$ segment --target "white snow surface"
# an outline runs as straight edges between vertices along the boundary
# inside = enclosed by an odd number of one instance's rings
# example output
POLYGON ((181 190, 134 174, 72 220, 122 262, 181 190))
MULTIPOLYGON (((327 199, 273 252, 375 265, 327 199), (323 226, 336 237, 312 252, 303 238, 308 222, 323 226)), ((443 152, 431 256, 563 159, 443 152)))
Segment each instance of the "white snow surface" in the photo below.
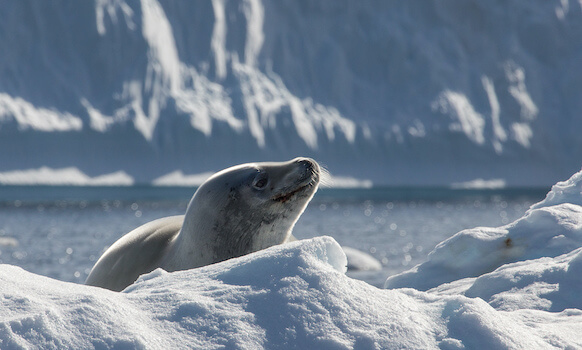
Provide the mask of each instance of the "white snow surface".
POLYGON ((322 161, 334 173, 383 185, 449 185, 478 179, 498 179, 508 186, 548 186, 580 169, 582 156, 581 119, 582 70, 577 69, 582 59, 582 2, 574 0, 533 0, 440 2, 323 0, 316 3, 302 0, 220 0, 200 2, 100 0, 68 2, 66 6, 50 1, 25 0, 0 2, 0 32, 12 34, 0 36, 0 150, 0 172, 30 169, 75 167, 89 176, 123 171, 140 183, 149 183, 169 173, 199 174, 250 161, 284 160, 303 155, 322 161))
POLYGON ((31 169, 11 171, 0 173, 0 184, 5 185, 58 185, 81 186, 130 186, 134 184, 134 179, 123 171, 119 171, 114 173, 91 177, 85 174, 75 167, 71 167, 58 169, 53 169, 46 167, 42 167, 38 169, 31 169))
POLYGON ((429 256, 429 260, 410 271, 387 279, 388 289, 380 289, 345 275, 347 260, 342 248, 331 237, 318 237, 277 246, 238 258, 196 269, 171 273, 159 269, 140 277, 135 283, 119 293, 98 288, 63 282, 30 273, 14 266, 0 264, 0 349, 29 349, 93 348, 156 349, 181 348, 384 349, 574 349, 582 347, 582 304, 579 297, 582 291, 582 171, 566 181, 556 184, 545 200, 533 206, 524 217, 506 226, 495 229, 478 228, 461 232, 438 246, 429 256))

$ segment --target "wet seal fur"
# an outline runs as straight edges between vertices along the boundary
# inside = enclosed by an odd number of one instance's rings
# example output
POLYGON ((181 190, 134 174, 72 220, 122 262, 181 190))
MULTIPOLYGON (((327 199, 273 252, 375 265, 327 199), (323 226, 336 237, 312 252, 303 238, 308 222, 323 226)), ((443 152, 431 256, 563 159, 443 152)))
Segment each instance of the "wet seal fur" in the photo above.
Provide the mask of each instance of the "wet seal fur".
POLYGON ((186 214, 163 218, 144 224, 120 238, 101 256, 91 271, 85 284, 120 291, 130 285, 142 274, 150 272, 159 267, 167 271, 184 270, 199 267, 237 257, 295 239, 290 232, 317 190, 320 177, 320 168, 314 160, 307 158, 297 158, 287 162, 252 163, 235 166, 216 173, 200 186, 189 203, 186 214))

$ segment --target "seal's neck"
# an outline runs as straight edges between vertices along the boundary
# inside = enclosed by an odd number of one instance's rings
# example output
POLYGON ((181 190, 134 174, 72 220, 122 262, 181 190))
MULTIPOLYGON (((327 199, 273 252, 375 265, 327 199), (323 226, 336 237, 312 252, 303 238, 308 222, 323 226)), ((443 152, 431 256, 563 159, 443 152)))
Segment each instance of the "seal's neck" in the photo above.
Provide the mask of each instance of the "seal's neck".
POLYGON ((223 210, 202 205, 196 205, 194 200, 190 205, 186 213, 181 231, 172 245, 171 251, 162 267, 169 271, 189 269, 211 264, 247 254, 283 243, 289 239, 297 216, 284 213, 266 213, 260 210, 247 212, 237 212, 233 210, 223 210), (192 209, 196 206, 196 210, 192 209))
POLYGON ((216 208, 208 208, 203 205, 198 205, 195 211, 195 199, 193 198, 187 209, 181 229, 171 246, 162 267, 168 271, 184 270, 199 267, 213 263, 213 253, 214 245, 211 232, 214 222, 213 218, 216 214, 212 211, 216 208))

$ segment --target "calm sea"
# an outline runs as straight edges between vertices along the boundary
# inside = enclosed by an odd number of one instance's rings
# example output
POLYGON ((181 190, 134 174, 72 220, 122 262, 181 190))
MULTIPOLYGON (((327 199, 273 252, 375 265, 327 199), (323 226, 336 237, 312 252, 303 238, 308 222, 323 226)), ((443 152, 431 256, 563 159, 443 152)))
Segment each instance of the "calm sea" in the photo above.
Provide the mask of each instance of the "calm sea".
MULTIPOLYGON (((371 189, 320 189, 293 230, 297 238, 307 238, 323 235, 333 236, 340 244, 365 251, 381 261, 383 270, 371 272, 349 272, 352 277, 361 279, 380 287, 387 276, 403 271, 423 261, 435 245, 461 230, 479 226, 495 227, 509 223, 522 216, 532 204, 543 199, 549 189, 457 190, 442 188, 375 188, 371 189)), ((77 187, 45 186, 0 186, 0 263, 13 264, 32 272, 65 281, 82 283, 97 259, 106 248, 124 234, 144 223, 165 216, 183 214, 195 189, 180 187, 77 187)))

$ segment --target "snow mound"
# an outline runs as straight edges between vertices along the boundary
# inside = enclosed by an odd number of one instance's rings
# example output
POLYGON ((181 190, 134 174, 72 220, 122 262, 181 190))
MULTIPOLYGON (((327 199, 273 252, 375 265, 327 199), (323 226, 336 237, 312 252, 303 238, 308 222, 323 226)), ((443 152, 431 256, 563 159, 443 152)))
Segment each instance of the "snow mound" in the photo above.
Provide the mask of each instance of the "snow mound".
POLYGON ((545 199, 538 203, 532 205, 531 209, 535 209, 565 203, 570 203, 578 205, 582 205, 582 171, 580 171, 567 180, 565 181, 559 182, 553 185, 549 193, 547 194, 545 199))
POLYGON ((461 294, 473 298, 478 297, 486 301, 495 308, 499 310, 508 311, 523 309, 533 309, 559 312, 569 309, 582 309, 582 301, 579 297, 582 292, 582 247, 569 253, 553 258, 546 257, 503 265, 494 271, 475 278, 469 278, 442 285, 430 290, 429 292, 443 295, 450 294, 454 295, 461 294))
POLYGON ((0 348, 122 348, 126 349, 209 348, 351 348, 355 349, 386 348, 459 349, 468 348, 519 348, 582 347, 577 331, 582 323, 582 312, 575 310, 559 313, 525 310, 500 312, 481 299, 455 295, 440 295, 412 290, 382 290, 344 275, 346 261, 340 245, 328 236, 277 246, 249 255, 198 269, 169 273, 159 269, 140 278, 136 283, 120 293, 99 288, 67 283, 29 273, 17 267, 0 264, 0 291, 3 301, 0 305, 0 348))
POLYGON ((37 169, 31 169, 15 171, 11 171, 0 173, 0 184, 5 185, 60 185, 83 186, 130 186, 134 184, 133 178, 123 171, 120 171, 95 177, 91 177, 85 174, 75 167, 71 167, 58 169, 53 169, 46 167, 42 167, 37 169))
POLYGON ((441 243, 429 254, 428 260, 410 270, 388 278, 385 284, 385 288, 411 287, 422 290, 426 290, 445 283, 468 277, 476 277, 492 271, 505 264, 545 257, 554 257, 571 252, 582 246, 582 199, 580 188, 582 179, 582 172, 578 172, 567 181, 556 184, 544 200, 532 206, 525 216, 508 225, 496 228, 479 227, 462 231, 441 243))

